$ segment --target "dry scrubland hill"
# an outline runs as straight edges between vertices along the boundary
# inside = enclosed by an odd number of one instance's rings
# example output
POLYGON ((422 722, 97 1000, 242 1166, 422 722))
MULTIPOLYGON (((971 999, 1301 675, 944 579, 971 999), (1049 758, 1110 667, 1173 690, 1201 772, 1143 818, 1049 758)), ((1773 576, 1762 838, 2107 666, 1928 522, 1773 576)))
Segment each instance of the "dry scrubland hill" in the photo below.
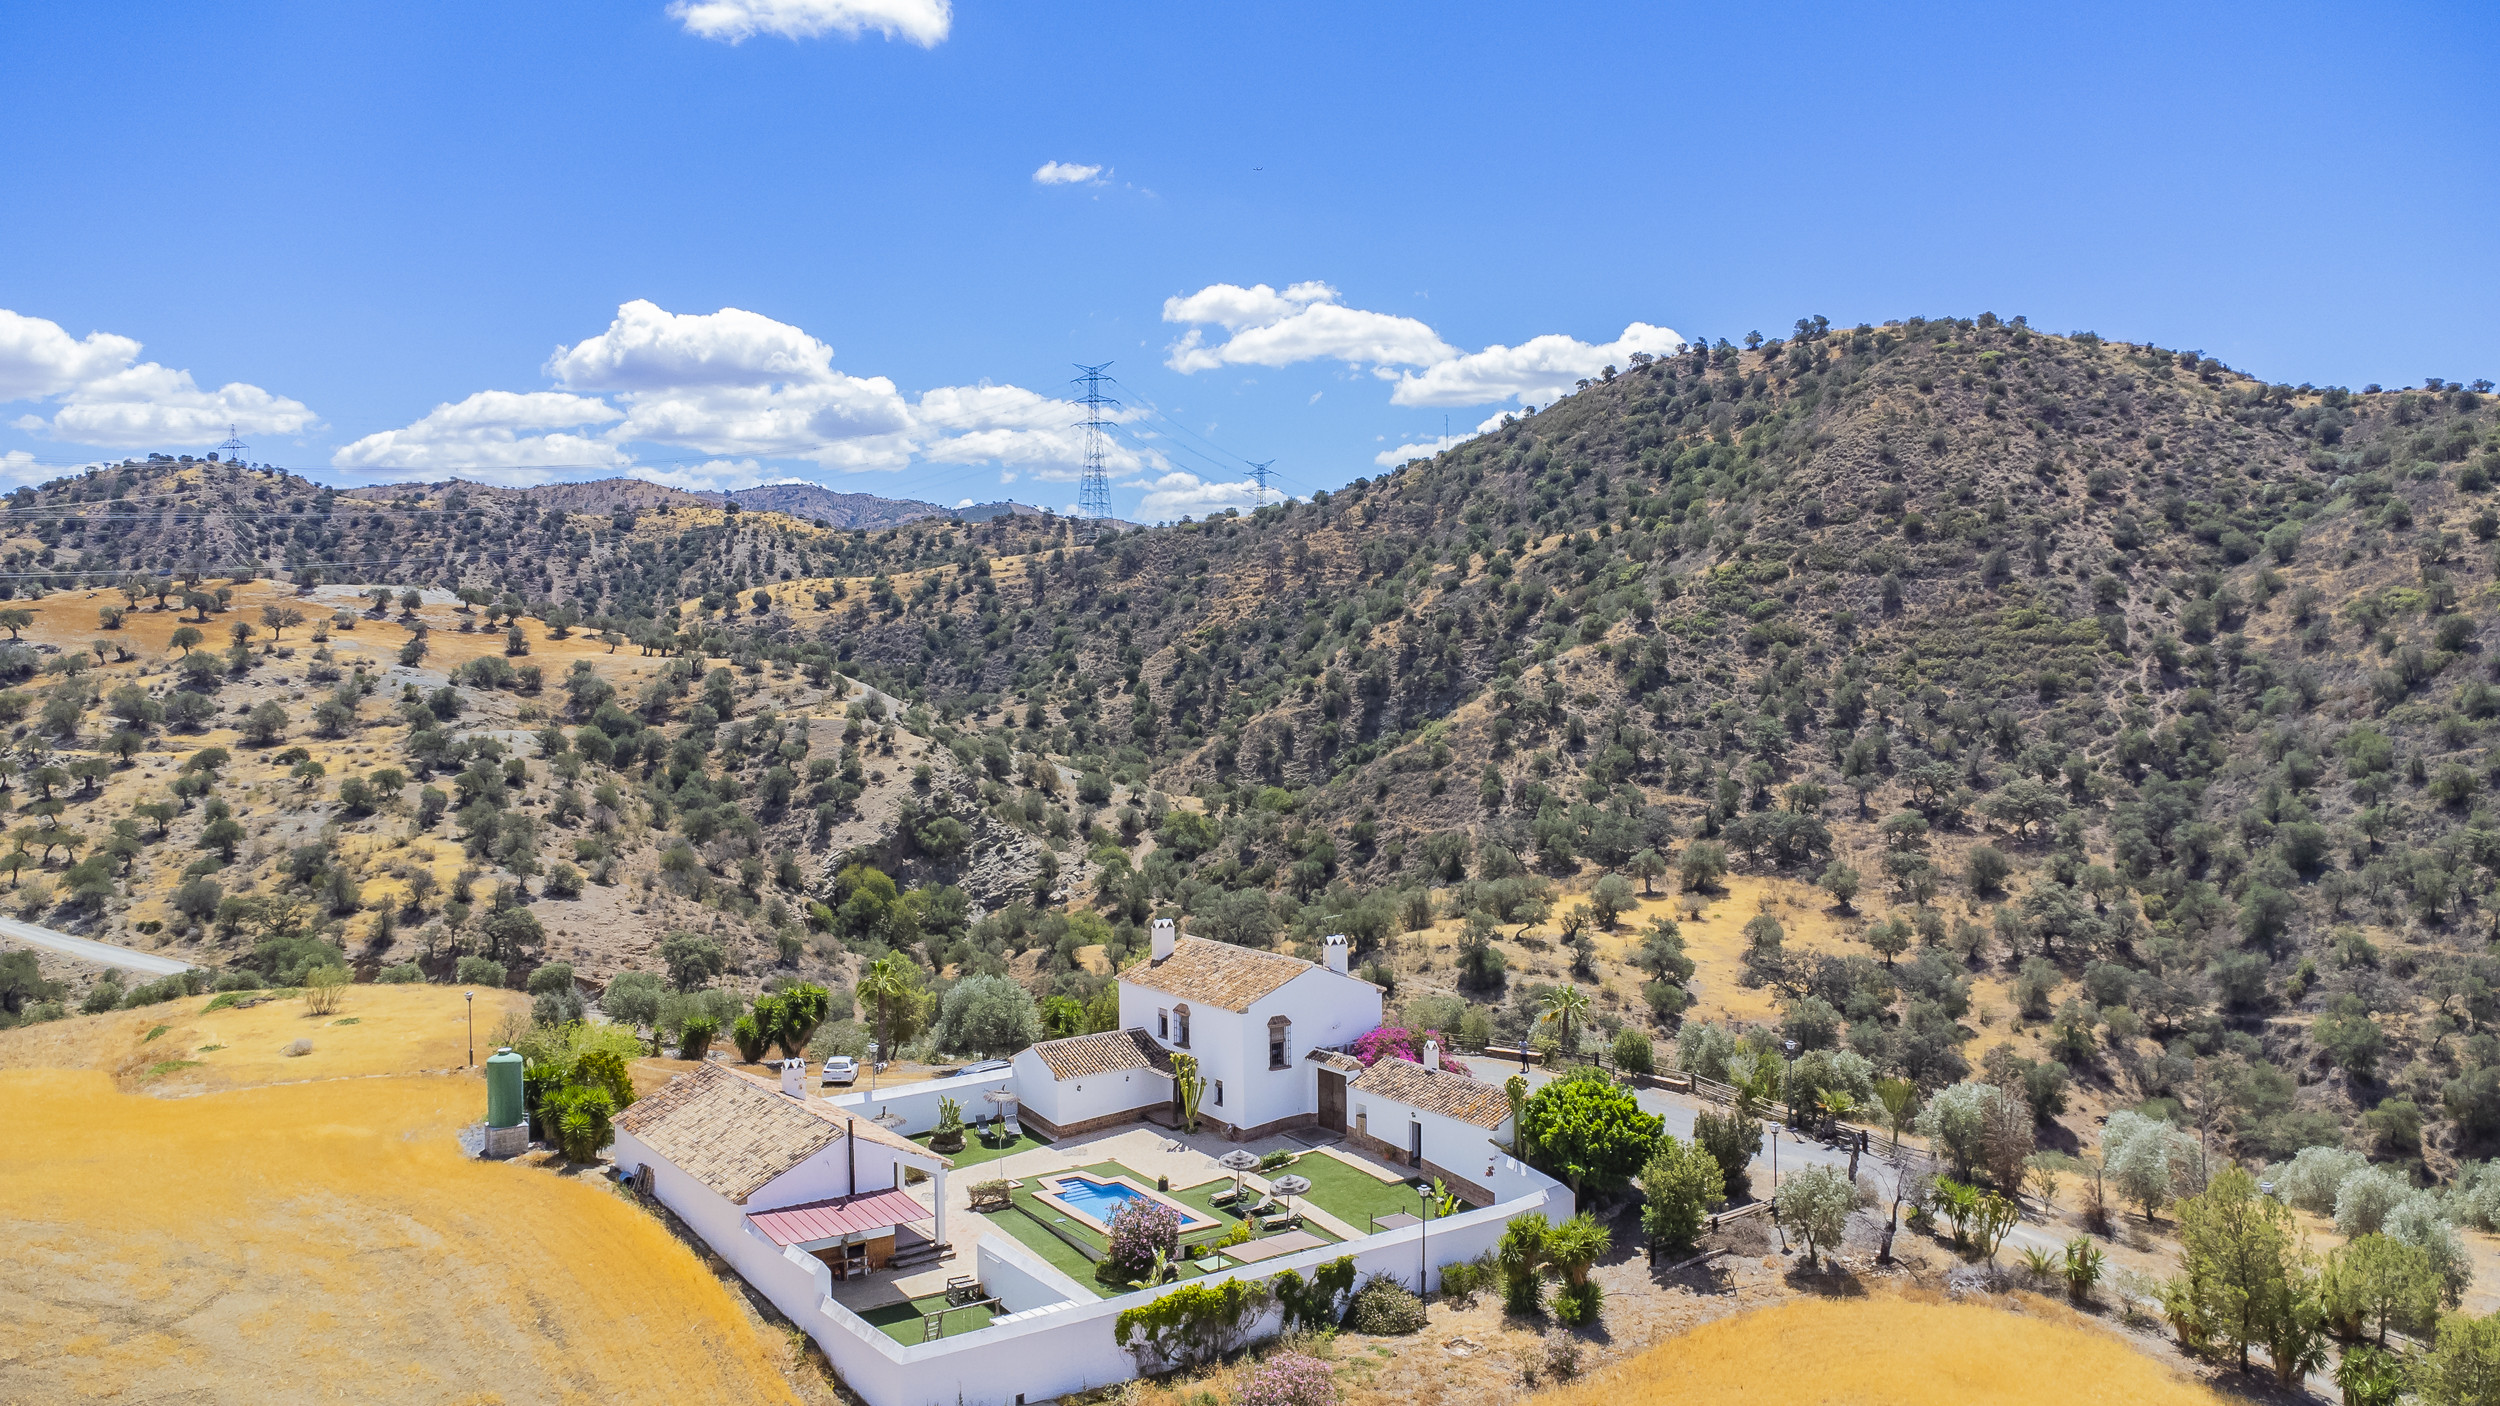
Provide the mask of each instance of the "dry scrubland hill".
MULTIPOLYGON (((785 516, 678 505, 605 515, 552 512, 529 496, 439 485, 375 505, 227 466, 142 464, 23 494, 14 562, 95 576, 162 560, 374 561, 389 583, 489 591, 535 643, 578 611, 597 620, 555 645, 620 690, 605 728, 665 739, 572 781, 529 759, 514 790, 541 868, 588 840, 577 865, 622 880, 536 909, 637 938, 604 959, 650 966, 649 938, 673 925, 720 926, 748 970, 844 975, 861 951, 904 948, 944 975, 1013 970, 1043 994, 1088 997, 1161 905, 1228 939, 1277 944, 1344 926, 1407 997, 1465 994, 1511 1034, 1548 983, 1590 985, 1603 1023, 1671 1028, 1680 1003, 1745 1019, 1780 1015, 1932 1084, 1960 1076, 1993 1047, 2065 1061, 2090 1110, 2155 1097, 2193 1098, 2252 1156, 2355 1133, 2389 1157, 2444 1167, 2500 1130, 2494 962, 2482 952, 2500 846, 2489 803, 2492 410, 2479 387, 2356 392, 2255 383, 2204 357, 1979 319, 1837 329, 1633 366, 1499 432, 1317 502, 1083 542, 1047 518, 832 532, 785 516), (1560 922, 1609 870, 1722 845, 1743 885, 1651 899, 1633 917, 1694 908, 1691 975, 1617 925, 1574 953, 1560 922), (872 860, 923 892, 892 906, 838 876, 844 860, 872 860), (1909 925, 1911 947, 1887 967, 1861 939, 1879 917, 1909 925), (1864 881, 1851 906, 1809 887, 1836 858, 1864 881), (834 914, 786 960, 803 890, 834 914), (1738 937, 1766 900, 1792 943, 1738 937), (595 624, 634 644, 584 645, 595 624), (697 710, 716 667, 730 690, 697 710)), ((279 775, 239 752, 234 771, 270 826, 256 872, 277 886, 278 846, 334 820, 366 883, 387 882, 421 778, 375 820, 342 812, 327 780, 285 805, 279 775)), ((550 666, 541 696, 470 685, 456 727, 407 727, 388 676, 356 724, 354 765, 400 763, 417 739, 584 723, 550 666)), ((406 845, 489 871, 506 858, 447 817, 406 845)), ((91 602, 51 595, 40 628, 77 643, 91 602)), ((200 821, 140 864, 159 888, 200 821)), ((430 605, 438 650, 457 615, 430 605)))
POLYGON ((141 1012, 0 1033, 0 1099, 12 1131, 8 1177, 0 1178, 0 1217, 11 1227, 14 1270, 0 1286, 0 1314, 13 1330, 0 1355, 0 1398, 47 1401, 187 1397, 284 1402, 386 1397, 407 1402, 797 1400, 769 1339, 689 1249, 598 1179, 463 1158, 454 1134, 483 1108, 483 1082, 472 1074, 335 1077, 459 1060, 460 994, 443 988, 357 991, 339 1015, 360 1025, 304 1018, 300 1001, 200 1016, 201 998, 152 1013, 175 1029, 147 1049, 211 1033, 229 1048, 198 1056, 225 1091, 168 1100, 118 1091, 111 1076, 141 1012), (263 1044, 308 1032, 315 1054, 287 1061, 263 1044), (247 1087, 288 1076, 313 1082, 247 1087))

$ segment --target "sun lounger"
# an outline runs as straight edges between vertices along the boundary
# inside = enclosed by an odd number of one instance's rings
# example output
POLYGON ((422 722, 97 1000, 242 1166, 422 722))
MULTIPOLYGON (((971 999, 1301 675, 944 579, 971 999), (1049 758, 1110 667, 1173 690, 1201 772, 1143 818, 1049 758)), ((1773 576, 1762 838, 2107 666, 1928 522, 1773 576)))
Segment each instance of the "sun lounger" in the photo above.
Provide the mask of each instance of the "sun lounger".
POLYGON ((1229 1187, 1212 1193, 1209 1204, 1220 1207, 1232 1205, 1240 1199, 1242 1194, 1241 1189, 1229 1187))
POLYGON ((1271 1233, 1296 1227, 1300 1224, 1300 1215, 1288 1212, 1276 1215, 1260 1217, 1258 1222, 1262 1233, 1271 1233))

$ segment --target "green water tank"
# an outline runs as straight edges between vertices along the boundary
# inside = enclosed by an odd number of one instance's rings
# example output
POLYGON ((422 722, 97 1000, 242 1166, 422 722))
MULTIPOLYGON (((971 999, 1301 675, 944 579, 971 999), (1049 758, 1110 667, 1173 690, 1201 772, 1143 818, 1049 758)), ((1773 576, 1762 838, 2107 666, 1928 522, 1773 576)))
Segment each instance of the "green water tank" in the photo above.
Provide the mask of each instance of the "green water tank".
POLYGON ((523 1091, 523 1058, 506 1046, 490 1057, 486 1064, 488 1099, 487 1124, 491 1129, 520 1126, 526 1119, 523 1091))

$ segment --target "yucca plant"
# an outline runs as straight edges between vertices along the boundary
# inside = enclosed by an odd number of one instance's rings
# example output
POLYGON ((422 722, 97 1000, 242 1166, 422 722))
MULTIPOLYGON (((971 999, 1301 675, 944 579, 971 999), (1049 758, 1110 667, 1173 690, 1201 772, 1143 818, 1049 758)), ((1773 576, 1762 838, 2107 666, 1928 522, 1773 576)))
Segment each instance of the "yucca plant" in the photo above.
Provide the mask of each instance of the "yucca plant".
POLYGON ((2071 1297, 2078 1301, 2086 1300, 2105 1271, 2106 1261, 2104 1253, 2086 1237, 2079 1236, 2068 1243, 2064 1252, 2064 1274, 2071 1297))
POLYGON ((2022 1265, 2026 1272, 2043 1281, 2056 1280, 2064 1275, 2067 1259, 2062 1252, 2056 1249, 2043 1247, 2026 1247, 2021 1252, 2022 1265))

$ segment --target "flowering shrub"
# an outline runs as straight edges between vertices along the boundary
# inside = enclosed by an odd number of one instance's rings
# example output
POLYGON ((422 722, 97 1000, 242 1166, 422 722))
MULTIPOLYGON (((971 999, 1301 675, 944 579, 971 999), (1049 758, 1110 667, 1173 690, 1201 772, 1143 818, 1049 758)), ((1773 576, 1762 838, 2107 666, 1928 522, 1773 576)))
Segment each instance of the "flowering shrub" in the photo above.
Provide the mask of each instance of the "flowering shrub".
POLYGON ((1337 1406, 1339 1392, 1327 1364, 1303 1353, 1283 1352, 1267 1358, 1240 1389, 1239 1406, 1337 1406))
POLYGON ((1352 1043, 1351 1052, 1367 1068, 1384 1056, 1394 1056, 1418 1063, 1422 1063, 1423 1047, 1427 1040, 1438 1041, 1441 1051, 1441 1068, 1463 1075, 1472 1073, 1465 1064, 1454 1056, 1452 1042, 1439 1030, 1411 1031, 1403 1027, 1382 1026, 1368 1032, 1352 1043))
POLYGON ((1110 1221, 1106 1262, 1133 1280, 1151 1272, 1158 1250, 1169 1256, 1176 1252, 1180 1222, 1176 1212, 1160 1202, 1139 1197, 1123 1204, 1110 1221))

